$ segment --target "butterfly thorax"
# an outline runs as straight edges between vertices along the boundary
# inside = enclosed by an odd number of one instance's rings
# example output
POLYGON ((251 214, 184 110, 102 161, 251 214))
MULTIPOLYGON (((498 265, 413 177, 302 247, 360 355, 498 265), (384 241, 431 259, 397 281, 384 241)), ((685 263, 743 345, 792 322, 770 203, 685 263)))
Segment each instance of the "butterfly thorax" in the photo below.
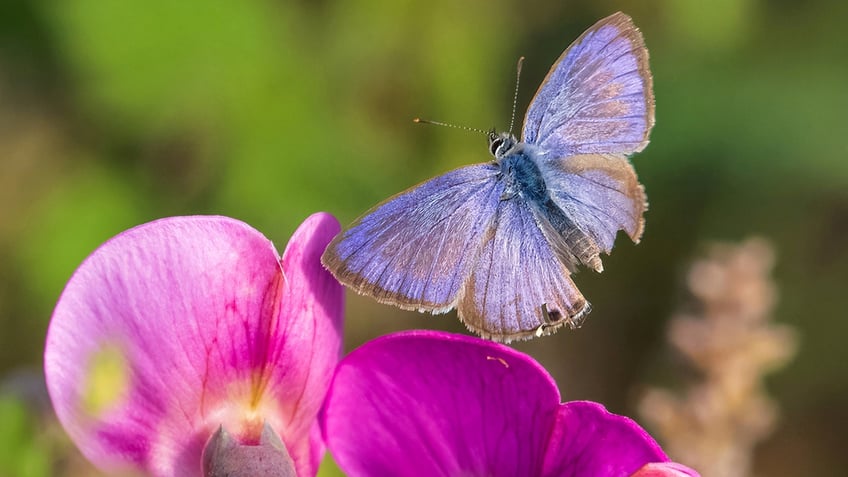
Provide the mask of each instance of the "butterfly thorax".
POLYGON ((499 177, 504 183, 504 189, 501 199, 505 200, 520 196, 530 203, 543 204, 551 201, 541 171, 531 156, 532 150, 522 143, 516 143, 508 153, 496 161, 500 168, 499 177))
POLYGON ((506 200, 518 195, 522 196, 530 200, 543 200, 546 195, 546 188, 539 169, 529 156, 531 152, 529 149, 525 151, 527 145, 518 141, 511 133, 503 133, 497 134, 494 130, 489 133, 489 151, 495 158, 494 162, 500 169, 498 176, 505 184, 502 200, 506 200))

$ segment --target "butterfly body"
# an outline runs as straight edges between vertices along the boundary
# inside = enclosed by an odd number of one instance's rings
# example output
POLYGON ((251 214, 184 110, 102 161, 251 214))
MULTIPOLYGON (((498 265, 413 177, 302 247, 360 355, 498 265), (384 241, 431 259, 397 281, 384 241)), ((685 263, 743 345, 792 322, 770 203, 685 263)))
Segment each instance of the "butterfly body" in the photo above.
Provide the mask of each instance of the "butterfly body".
POLYGON ((441 314, 454 308, 467 327, 484 337, 504 342, 552 333, 563 326, 578 327, 592 308, 569 276, 581 266, 602 272, 601 252, 610 253, 618 231, 624 230, 634 242, 641 238, 646 197, 627 156, 645 148, 654 119, 652 83, 642 36, 626 15, 617 13, 598 22, 581 36, 560 57, 537 92, 526 115, 521 140, 508 133, 489 133, 489 151, 495 160, 454 170, 422 183, 375 206, 334 239, 322 257, 322 262, 342 283, 381 302, 415 310, 441 314))

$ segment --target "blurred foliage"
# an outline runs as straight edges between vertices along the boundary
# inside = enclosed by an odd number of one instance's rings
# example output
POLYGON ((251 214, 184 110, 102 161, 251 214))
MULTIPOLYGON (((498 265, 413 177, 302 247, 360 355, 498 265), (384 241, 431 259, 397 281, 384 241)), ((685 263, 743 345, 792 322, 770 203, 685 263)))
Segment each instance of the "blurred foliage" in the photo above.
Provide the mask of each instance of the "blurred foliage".
MULTIPOLYGON (((762 475, 807 475, 809 462, 833 476, 848 472, 843 436, 834 423, 847 418, 848 377, 844 371, 844 291, 848 278, 848 92, 847 3, 837 0, 596 1, 494 0, 243 1, 239 2, 182 1, 10 0, 0 4, 0 378, 17 369, 40 365, 42 345, 52 306, 76 265, 105 239, 133 225, 167 215, 222 214, 246 220, 282 246, 298 223, 314 210, 329 210, 346 223, 375 203, 433 175, 464 164, 488 160, 483 138, 454 130, 414 125, 410 119, 418 116, 483 128, 508 126, 515 60, 527 56, 518 107, 521 113, 552 62, 588 25, 618 9, 631 14, 646 36, 655 82, 657 121, 650 146, 633 161, 650 198, 646 234, 638 248, 620 240, 601 277, 584 271, 575 280, 596 307, 585 328, 517 346, 540 360, 559 381, 565 399, 592 399, 632 416, 638 387, 671 376, 662 345, 665 322, 677 305, 686 264, 705 240, 763 235, 775 244, 779 265, 774 275, 782 292, 775 319, 798 328, 802 344, 798 360, 768 383, 784 414, 775 435, 759 449, 754 468, 762 475)), ((0 475, 88 475, 41 445, 35 418, 13 402, 1 401, 0 475)), ((452 317, 421 317, 350 296, 347 329, 347 348, 391 330, 419 327, 461 328, 452 317)))
POLYGON ((44 449, 39 446, 36 437, 38 430, 32 421, 32 417, 19 400, 10 397, 0 396, 0 440, 0 475, 22 477, 45 477, 50 475, 50 462, 45 457, 44 449))

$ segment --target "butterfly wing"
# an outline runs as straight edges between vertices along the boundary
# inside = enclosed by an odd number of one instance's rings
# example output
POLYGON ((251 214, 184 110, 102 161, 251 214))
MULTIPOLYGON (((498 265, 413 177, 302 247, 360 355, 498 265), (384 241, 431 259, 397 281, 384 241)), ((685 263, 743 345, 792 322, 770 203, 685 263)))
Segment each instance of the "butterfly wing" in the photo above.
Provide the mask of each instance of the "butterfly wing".
POLYGON ((322 261, 338 280, 361 294, 369 295, 382 302, 408 309, 441 313, 453 308, 460 290, 470 271, 484 235, 493 222, 503 188, 501 181, 497 180, 498 167, 491 164, 479 164, 458 169, 425 182, 379 204, 360 218, 346 231, 335 238, 322 256, 322 261))
MULTIPOLYGON (((618 230, 624 230, 634 242, 639 242, 644 226, 643 214, 647 207, 644 191, 629 160, 625 156, 612 154, 582 154, 553 160, 536 160, 549 194, 554 202, 578 227, 592 238, 599 250, 609 254, 612 249, 618 230)), ((549 237, 552 241, 558 238, 549 237)))
POLYGON ((553 66, 537 92, 527 112, 523 129, 523 141, 538 146, 548 157, 557 158, 586 153, 609 154, 628 154, 640 151, 647 145, 650 131, 654 123, 654 100, 647 51, 641 34, 627 15, 619 12, 597 22, 569 46, 553 66))
POLYGON ((571 279, 568 271, 540 230, 530 206, 522 197, 516 196, 497 204, 496 218, 484 232, 482 247, 457 304, 459 316, 469 328, 484 337, 499 341, 529 338, 535 335, 549 334, 564 324, 574 327, 579 326, 591 307, 571 279))

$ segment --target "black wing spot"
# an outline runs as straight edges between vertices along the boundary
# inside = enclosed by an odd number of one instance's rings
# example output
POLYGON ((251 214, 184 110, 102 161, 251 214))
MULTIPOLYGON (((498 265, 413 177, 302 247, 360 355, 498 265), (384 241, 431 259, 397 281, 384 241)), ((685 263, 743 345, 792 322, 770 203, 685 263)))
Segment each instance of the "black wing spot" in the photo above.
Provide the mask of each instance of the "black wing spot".
POLYGON ((546 325, 552 325, 562 320, 564 315, 560 311, 556 309, 548 309, 547 303, 542 303, 541 308, 542 314, 546 325))

